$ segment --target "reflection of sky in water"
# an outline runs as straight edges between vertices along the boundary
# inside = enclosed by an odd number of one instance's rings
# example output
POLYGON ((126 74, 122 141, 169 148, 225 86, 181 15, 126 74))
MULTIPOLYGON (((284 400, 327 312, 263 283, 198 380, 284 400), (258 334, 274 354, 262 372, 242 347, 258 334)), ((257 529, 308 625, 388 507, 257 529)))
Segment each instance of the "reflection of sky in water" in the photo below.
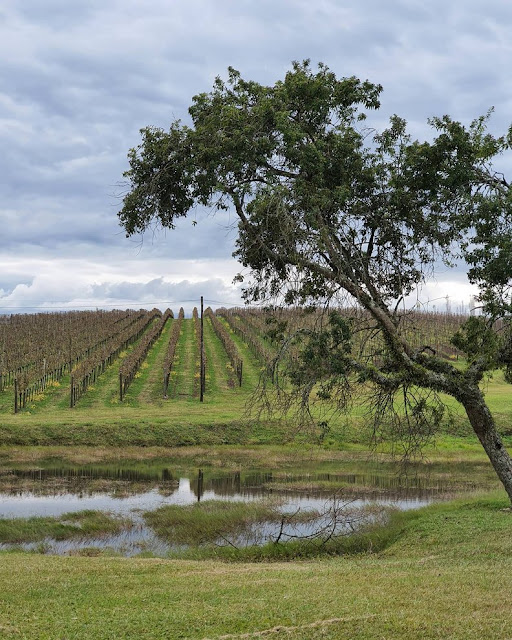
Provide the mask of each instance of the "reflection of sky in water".
MULTIPOLYGON (((87 483, 79 488, 58 488, 53 495, 40 495, 35 492, 0 493, 0 518, 42 516, 60 516, 65 513, 87 510, 99 510, 130 517, 133 526, 115 535, 104 536, 98 539, 86 538, 63 541, 47 540, 42 542, 20 545, 26 549, 39 549, 51 554, 75 553, 89 547, 109 548, 128 557, 146 551, 162 556, 176 547, 158 538, 144 523, 140 512, 153 510, 165 505, 189 505, 198 502, 198 480, 182 477, 178 483, 154 483, 152 488, 148 490, 149 483, 140 492, 129 495, 94 491, 87 488, 87 483)), ((238 484, 238 489, 231 482, 228 490, 221 490, 222 482, 214 479, 201 495, 201 501, 214 500, 250 501, 255 500, 279 500, 280 510, 286 514, 313 509, 323 513, 332 505, 332 499, 325 494, 287 492, 283 494, 257 489, 249 489, 238 484)), ((432 497, 410 498, 384 497, 376 498, 345 498, 348 509, 360 508, 370 503, 395 506, 402 509, 418 508, 432 501, 432 497)), ((234 538, 232 542, 238 546, 263 543, 275 539, 279 532, 280 523, 263 523, 253 527, 239 538, 234 538)), ((310 534, 313 530, 311 525, 299 525, 296 529, 290 524, 286 529, 290 535, 301 534, 310 534)), ((13 545, 0 545, 1 550, 13 545)), ((41 488, 46 486, 42 479, 41 488)), ((284 534, 283 541, 288 537, 284 534)))
MULTIPOLYGON (((180 504, 185 505, 197 502, 197 497, 191 489, 189 478, 181 478, 178 487, 169 495, 160 493, 156 488, 133 495, 123 496, 109 495, 104 492, 62 493, 57 495, 45 496, 37 495, 31 492, 25 492, 21 495, 10 495, 0 493, 0 517, 60 516, 64 513, 85 510, 100 510, 125 515, 137 510, 153 510, 167 504, 180 504)), ((211 499, 218 498, 213 491, 207 491, 203 494, 202 499, 211 499)))
MULTIPOLYGON (((193 491, 189 478, 180 478, 178 486, 172 491, 167 489, 161 493, 157 487, 132 495, 110 495, 103 492, 91 492, 67 493, 63 490, 58 495, 38 495, 32 492, 26 492, 16 495, 0 493, 0 517, 60 516, 64 513, 86 510, 98 510, 125 515, 133 514, 141 510, 153 510, 165 505, 175 504, 186 505, 198 502, 197 493, 193 491)), ((287 510, 293 510, 297 508, 312 508, 321 509, 326 503, 327 496, 295 495, 285 495, 283 500, 287 510)), ((268 494, 264 491, 249 493, 242 489, 238 492, 231 492, 227 494, 213 490, 205 490, 201 497, 202 501, 215 499, 248 501, 262 498, 268 494)), ((413 498, 401 499, 381 497, 377 499, 358 499, 353 504, 359 506, 372 502, 395 505, 403 509, 416 508, 431 502, 431 498, 413 498)), ((273 493, 274 497, 279 494, 273 493)))

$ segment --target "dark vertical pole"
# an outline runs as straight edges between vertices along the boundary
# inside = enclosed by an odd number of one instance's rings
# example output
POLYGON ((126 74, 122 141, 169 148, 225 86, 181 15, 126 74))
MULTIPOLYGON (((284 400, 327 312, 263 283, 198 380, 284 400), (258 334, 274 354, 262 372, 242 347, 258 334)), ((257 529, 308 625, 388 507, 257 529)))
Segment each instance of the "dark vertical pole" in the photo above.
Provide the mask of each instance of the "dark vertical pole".
POLYGON ((119 383, 120 399, 121 403, 123 400, 123 376, 121 371, 119 374, 119 383))
POLYGON ((199 469, 198 478, 198 491, 197 489, 198 496, 198 502, 200 502, 203 492, 203 481, 204 483, 203 477, 203 473, 201 469, 199 469))
POLYGON ((14 413, 17 414, 18 412, 18 385, 17 378, 15 378, 14 383, 14 413))
POLYGON ((75 377, 71 376, 70 396, 70 408, 73 408, 74 406, 74 378, 75 377))
POLYGON ((200 402, 204 402, 204 386, 205 388, 204 379, 204 335, 203 312, 203 296, 201 296, 200 311, 201 309, 200 322, 200 402))

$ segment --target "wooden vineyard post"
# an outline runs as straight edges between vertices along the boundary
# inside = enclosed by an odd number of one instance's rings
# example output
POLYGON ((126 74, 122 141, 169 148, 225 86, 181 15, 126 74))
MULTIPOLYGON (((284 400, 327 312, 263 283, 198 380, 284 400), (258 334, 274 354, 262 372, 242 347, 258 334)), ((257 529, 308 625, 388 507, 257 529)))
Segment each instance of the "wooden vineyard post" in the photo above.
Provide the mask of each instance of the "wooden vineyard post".
POLYGON ((119 383, 120 399, 121 403, 123 400, 123 376, 121 371, 119 374, 119 383))
POLYGON ((70 395, 70 408, 73 408, 74 406, 74 378, 75 377, 71 376, 70 395))
POLYGON ((205 386, 204 382, 205 374, 204 351, 204 339, 203 300, 203 296, 201 296, 200 309, 201 309, 200 322, 200 402, 204 402, 204 390, 205 386))
POLYGON ((18 412, 18 383, 17 378, 15 378, 14 383, 14 413, 17 414, 18 412))

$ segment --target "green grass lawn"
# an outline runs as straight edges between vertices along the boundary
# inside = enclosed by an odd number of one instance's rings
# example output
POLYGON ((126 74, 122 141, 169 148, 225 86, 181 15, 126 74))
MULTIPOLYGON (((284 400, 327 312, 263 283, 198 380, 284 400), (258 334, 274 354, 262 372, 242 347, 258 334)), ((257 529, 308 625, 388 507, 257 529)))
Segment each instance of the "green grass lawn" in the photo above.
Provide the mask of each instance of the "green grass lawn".
MULTIPOLYGON (((147 403, 138 401, 142 392, 136 379, 133 386, 133 399, 123 403, 106 401, 97 397, 103 387, 96 388, 86 394, 74 409, 56 407, 52 412, 46 403, 42 411, 24 412, 15 415, 6 413, 0 416, 0 442, 5 445, 46 445, 173 446, 199 444, 283 443, 295 438, 309 438, 312 434, 297 432, 296 425, 275 420, 256 421, 247 411, 247 403, 251 396, 249 385, 257 376, 257 368, 254 364, 246 369, 248 378, 242 388, 224 389, 213 372, 202 404, 192 394, 192 387, 181 397, 147 403)), ((506 436, 512 436, 512 388, 498 375, 486 385, 487 401, 502 433, 506 436)), ((365 417, 356 411, 330 422, 326 445, 337 447, 360 442, 366 425, 365 417)), ((470 426, 460 406, 453 400, 447 399, 449 410, 445 426, 441 431, 445 437, 458 436, 473 438, 470 426)), ((178 389, 185 389, 178 380, 178 389)))
MULTIPOLYGON (((252 562, 223 558, 199 560, 107 557, 59 557, 17 552, 0 552, 0 638, 54 639, 205 638, 368 639, 512 639, 512 518, 504 492, 437 505, 395 516, 387 527, 374 531, 360 543, 338 547, 331 553, 293 562, 252 562)), ((111 460, 149 460, 169 456, 185 466, 209 464, 229 469, 253 466, 280 469, 318 459, 335 463, 344 456, 360 462, 367 452, 361 436, 365 426, 363 414, 355 412, 332 423, 323 443, 279 420, 258 422, 247 417, 246 404, 258 378, 259 366, 241 340, 234 338, 244 358, 244 382, 241 388, 229 389, 224 373, 226 359, 209 328, 207 393, 202 404, 195 395, 196 352, 191 321, 185 321, 178 349, 178 367, 168 399, 160 398, 160 378, 150 370, 161 366, 170 325, 149 355, 147 365, 133 382, 126 403, 116 402, 118 366, 111 367, 102 381, 87 393, 73 410, 67 407, 66 379, 35 406, 14 416, 9 408, 9 391, 0 394, 0 461, 33 464, 52 456, 78 465, 111 460)), ((441 437, 424 452, 435 463, 446 464, 463 479, 465 462, 490 465, 455 401, 447 400, 454 419, 444 425, 441 437)), ((510 448, 512 441, 512 389, 499 374, 486 383, 487 399, 510 448)), ((62 527, 56 520, 32 522, 42 536, 47 527, 62 527)))
POLYGON ((304 561, 265 563, 171 560, 145 558, 53 557, 23 553, 3 553, 0 568, 0 637, 5 638, 89 638, 93 639, 134 638, 256 638, 265 637, 301 640, 316 638, 339 639, 428 639, 493 640, 510 638, 512 619, 510 596, 512 588, 512 515, 504 498, 498 495, 436 505, 398 516, 385 547, 379 551, 304 561))
MULTIPOLYGON (((193 320, 187 318, 183 323, 172 372, 168 399, 163 399, 163 365, 173 321, 169 322, 148 355, 127 393, 124 402, 119 402, 118 377, 122 355, 84 395, 73 409, 69 409, 69 376, 64 378, 55 386, 51 386, 17 416, 13 414, 12 388, 0 393, 0 443, 21 445, 172 446, 198 444, 216 444, 279 443, 295 439, 323 437, 326 445, 339 447, 351 442, 360 443, 367 425, 366 408, 355 405, 348 415, 330 421, 327 432, 314 434, 298 432, 296 423, 273 420, 257 421, 247 410, 251 403, 252 394, 258 383, 261 367, 242 340, 221 320, 230 332, 244 363, 243 386, 231 388, 227 381, 227 357, 208 320, 205 321, 205 339, 207 359, 207 382, 204 402, 200 404, 198 394, 198 359, 193 320)), ((512 436, 512 387, 504 382, 502 373, 498 372, 484 383, 488 403, 503 434, 512 436)), ((451 398, 445 398, 448 409, 442 431, 445 435, 471 436, 472 432, 460 406, 451 398)))

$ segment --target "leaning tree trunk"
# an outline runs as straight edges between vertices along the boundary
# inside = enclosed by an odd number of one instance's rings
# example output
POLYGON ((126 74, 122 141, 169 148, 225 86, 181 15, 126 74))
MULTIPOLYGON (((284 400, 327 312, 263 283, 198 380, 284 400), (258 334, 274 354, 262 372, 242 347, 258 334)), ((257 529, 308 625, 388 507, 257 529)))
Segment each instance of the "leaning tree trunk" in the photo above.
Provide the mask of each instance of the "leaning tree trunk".
POLYGON ((512 460, 508 452, 504 446, 501 438, 496 428, 495 422, 487 406, 482 391, 477 387, 473 387, 463 390, 457 397, 464 407, 472 427, 488 456, 490 461, 512 502, 512 460))

